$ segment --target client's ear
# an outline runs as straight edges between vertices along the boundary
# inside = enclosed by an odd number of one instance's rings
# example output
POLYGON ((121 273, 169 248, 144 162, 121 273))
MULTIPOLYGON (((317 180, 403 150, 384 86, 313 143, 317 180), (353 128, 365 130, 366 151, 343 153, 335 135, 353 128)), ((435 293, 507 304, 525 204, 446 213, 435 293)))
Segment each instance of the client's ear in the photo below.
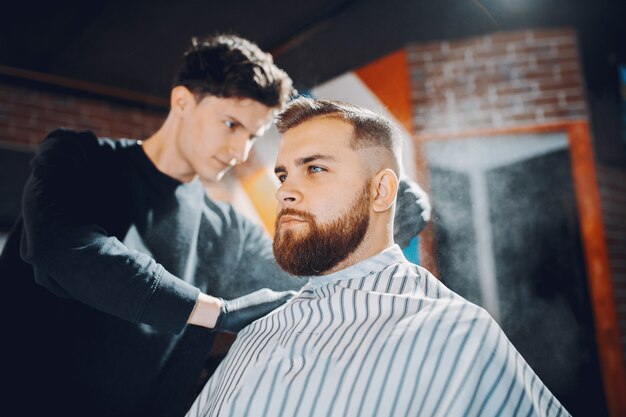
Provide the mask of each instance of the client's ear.
POLYGON ((375 212, 383 212, 391 208, 396 199, 396 196, 398 188, 398 179, 393 170, 387 168, 378 172, 372 179, 373 195, 372 207, 375 212))

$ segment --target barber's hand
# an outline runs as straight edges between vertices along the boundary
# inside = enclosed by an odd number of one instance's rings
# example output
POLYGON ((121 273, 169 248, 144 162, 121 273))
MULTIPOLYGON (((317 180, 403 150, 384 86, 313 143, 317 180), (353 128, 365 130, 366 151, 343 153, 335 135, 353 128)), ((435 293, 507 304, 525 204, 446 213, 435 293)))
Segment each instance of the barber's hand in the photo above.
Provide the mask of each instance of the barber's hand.
POLYGON ((255 320, 264 316, 285 303, 295 295, 296 291, 288 291, 278 292, 265 288, 232 300, 226 300, 220 299, 222 302, 221 311, 215 326, 216 330, 232 333, 236 333, 243 328, 255 320))
POLYGON ((417 236, 423 229, 430 219, 431 211, 431 207, 429 198, 425 191, 420 188, 417 184, 404 176, 399 183, 394 223, 394 241, 401 247, 406 247, 413 237, 417 236))

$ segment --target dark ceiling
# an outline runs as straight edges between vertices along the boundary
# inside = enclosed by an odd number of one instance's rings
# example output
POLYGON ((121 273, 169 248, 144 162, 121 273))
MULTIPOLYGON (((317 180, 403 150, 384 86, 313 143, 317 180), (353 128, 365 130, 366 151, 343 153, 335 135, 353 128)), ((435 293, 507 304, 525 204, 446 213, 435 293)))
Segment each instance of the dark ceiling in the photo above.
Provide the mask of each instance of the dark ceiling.
POLYGON ((306 89, 404 46, 409 42, 461 38, 489 32, 534 27, 575 27, 580 33, 582 46, 594 52, 597 48, 624 61, 626 1, 601 0, 307 0, 298 2, 282 0, 216 1, 90 1, 51 1, 38 4, 16 1, 4 7, 0 29, 0 75, 18 78, 31 78, 83 88, 108 88, 112 95, 133 92, 162 99, 168 96, 170 80, 191 36, 230 30, 250 39, 274 54, 278 64, 293 77, 299 89, 306 89))

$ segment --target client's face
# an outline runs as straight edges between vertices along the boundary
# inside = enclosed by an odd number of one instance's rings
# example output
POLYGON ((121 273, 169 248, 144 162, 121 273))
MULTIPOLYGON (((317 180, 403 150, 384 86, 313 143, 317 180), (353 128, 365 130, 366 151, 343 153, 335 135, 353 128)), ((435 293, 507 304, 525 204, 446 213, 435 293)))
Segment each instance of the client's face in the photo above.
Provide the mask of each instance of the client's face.
POLYGON ((294 275, 304 276, 319 275, 329 270, 348 257, 362 242, 369 224, 369 188, 366 184, 352 205, 335 219, 324 223, 318 223, 313 214, 293 208, 284 208, 278 213, 273 249, 276 260, 280 267, 294 275), (290 222, 290 220, 281 223, 281 219, 294 218, 302 219, 304 225, 297 231, 283 225, 290 222))
POLYGON ((370 214, 370 201, 369 182, 365 180, 364 169, 356 151, 349 146, 353 128, 345 122, 329 118, 318 118, 304 123, 286 132, 283 137, 275 170, 281 186, 277 192, 279 203, 273 249, 278 265, 291 274, 303 276, 320 275, 330 270, 348 257, 362 242, 368 229, 370 214))

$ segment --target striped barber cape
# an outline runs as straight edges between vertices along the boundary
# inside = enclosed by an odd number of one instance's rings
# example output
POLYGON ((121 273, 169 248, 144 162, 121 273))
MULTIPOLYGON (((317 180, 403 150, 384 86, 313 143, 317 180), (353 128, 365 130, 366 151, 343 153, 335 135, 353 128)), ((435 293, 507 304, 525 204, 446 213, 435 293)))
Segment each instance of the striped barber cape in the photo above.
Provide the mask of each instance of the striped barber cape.
POLYGON ((224 416, 318 417, 323 416, 490 416, 570 416, 528 365, 487 312, 451 291, 426 270, 407 261, 398 246, 394 245, 374 256, 348 268, 326 276, 312 277, 296 296, 285 305, 242 330, 227 355, 188 411, 187 417, 224 416))

